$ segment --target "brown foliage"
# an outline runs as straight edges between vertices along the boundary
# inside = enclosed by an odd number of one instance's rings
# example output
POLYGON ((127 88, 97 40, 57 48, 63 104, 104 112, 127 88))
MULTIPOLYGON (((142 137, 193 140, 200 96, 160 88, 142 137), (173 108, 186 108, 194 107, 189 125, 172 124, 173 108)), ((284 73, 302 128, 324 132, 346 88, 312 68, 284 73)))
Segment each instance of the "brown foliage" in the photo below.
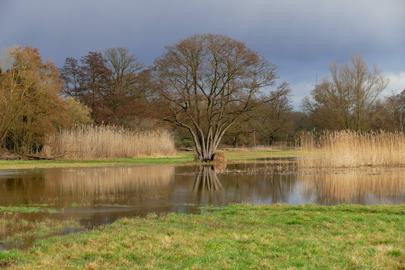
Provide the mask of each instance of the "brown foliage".
POLYGON ((65 82, 64 91, 67 95, 77 98, 91 109, 92 113, 92 117, 97 124, 112 124, 117 125, 130 126, 135 123, 139 125, 139 118, 146 118, 151 116, 150 102, 148 99, 148 92, 150 89, 150 85, 149 73, 137 59, 124 48, 112 48, 107 50, 103 53, 99 52, 90 52, 79 61, 73 58, 67 58, 62 69, 62 76, 65 82))
POLYGON ((39 151, 42 145, 46 135, 55 132, 58 128, 73 124, 73 120, 70 116, 68 108, 70 107, 61 96, 62 83, 58 70, 54 64, 50 62, 43 62, 38 50, 30 47, 22 47, 10 50, 11 65, 5 72, 0 74, 0 142, 2 147, 6 147, 20 153, 30 153, 39 151))

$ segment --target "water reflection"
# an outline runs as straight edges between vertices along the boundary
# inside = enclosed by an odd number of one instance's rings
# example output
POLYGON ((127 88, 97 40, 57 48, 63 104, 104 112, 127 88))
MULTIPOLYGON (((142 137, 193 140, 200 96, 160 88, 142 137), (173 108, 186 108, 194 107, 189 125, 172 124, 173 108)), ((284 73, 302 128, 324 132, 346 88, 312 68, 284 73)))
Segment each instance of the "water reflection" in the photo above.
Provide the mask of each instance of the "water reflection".
POLYGON ((89 219, 91 223, 107 223, 119 217, 157 212, 165 213, 173 211, 190 212, 198 211, 198 207, 209 204, 216 205, 224 205, 230 203, 244 203, 263 204, 278 203, 301 204, 311 203, 326 204, 351 203, 370 204, 405 203, 405 168, 332 171, 297 168, 293 163, 280 160, 281 162, 233 164, 221 168, 210 166, 181 166, 177 167, 169 166, 116 167, 83 169, 48 169, 32 171, 3 171, 0 175, 0 205, 46 204, 52 207, 62 207, 68 209, 64 212, 89 219))
POLYGON ((211 166, 201 166, 200 170, 196 176, 193 187, 193 190, 196 192, 213 191, 217 191, 222 189, 222 187, 221 183, 218 178, 217 174, 215 170, 215 167, 210 165, 211 166))
POLYGON ((370 169, 364 170, 355 170, 355 169, 340 171, 310 170, 299 173, 299 184, 303 194, 307 198, 313 198, 312 201, 323 204, 349 203, 366 204, 377 204, 394 203, 399 204, 405 202, 405 171, 402 169, 385 168, 387 169, 370 169))
POLYGON ((66 207, 73 204, 86 205, 92 205, 100 203, 107 203, 111 204, 122 203, 127 204, 147 200, 153 200, 157 197, 164 197, 168 198, 171 192, 175 168, 170 166, 161 166, 157 169, 151 166, 142 166, 138 167, 116 167, 84 169, 55 169, 31 171, 22 171, 19 175, 14 172, 7 176, 0 176, 0 205, 21 204, 49 204, 60 207, 66 207))

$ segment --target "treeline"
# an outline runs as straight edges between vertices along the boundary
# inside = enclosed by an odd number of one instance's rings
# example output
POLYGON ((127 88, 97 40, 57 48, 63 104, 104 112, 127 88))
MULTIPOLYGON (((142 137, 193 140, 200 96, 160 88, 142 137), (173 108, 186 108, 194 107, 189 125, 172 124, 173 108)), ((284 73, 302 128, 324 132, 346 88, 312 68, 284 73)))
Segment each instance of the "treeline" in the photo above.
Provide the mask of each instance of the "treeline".
MULTIPOLYGON (((270 145, 278 141, 294 141, 297 132, 304 130, 346 130, 365 131, 376 130, 399 131, 403 130, 405 125, 405 90, 398 94, 382 97, 383 91, 387 88, 388 81, 376 67, 370 69, 361 57, 354 57, 350 65, 342 65, 332 64, 330 68, 330 77, 315 85, 310 95, 303 100, 300 112, 293 109, 291 102, 291 91, 289 90, 257 109, 247 114, 228 130, 223 139, 223 143, 231 146, 254 145, 270 145)), ((60 72, 65 82, 64 93, 68 96, 74 97, 91 109, 92 117, 96 123, 105 123, 135 127, 147 128, 156 125, 166 125, 159 120, 163 118, 167 111, 152 81, 151 70, 138 61, 136 57, 123 48, 114 48, 101 52, 90 52, 79 60, 74 58, 68 58, 60 72)), ((187 130, 174 128, 177 135, 178 143, 187 146, 193 146, 187 130)))
POLYGON ((40 152, 47 136, 61 130, 85 124, 120 126, 132 130, 170 129, 175 135, 178 146, 195 146, 206 142, 207 138, 213 139, 215 145, 219 143, 232 146, 253 145, 271 145, 278 141, 294 141, 296 134, 303 130, 340 130, 347 129, 359 131, 381 130, 402 131, 405 124, 405 92, 387 97, 381 96, 388 82, 378 69, 368 67, 360 57, 353 58, 350 65, 331 65, 330 76, 316 85, 309 96, 303 100, 302 111, 294 111, 291 102, 291 92, 287 83, 276 84, 277 76, 275 66, 247 47, 242 43, 223 36, 211 35, 197 35, 182 41, 168 48, 166 54, 156 60, 152 67, 147 67, 125 48, 112 48, 102 52, 93 51, 79 58, 67 58, 60 70, 52 63, 43 61, 37 49, 26 47, 10 49, 6 58, 2 60, 0 72, 0 143, 3 148, 21 153, 40 152), (219 130, 218 139, 212 134, 213 130, 219 130), (276 90, 269 91, 274 85, 276 90))
MULTIPOLYGON (((64 81, 64 94, 78 100, 91 109, 92 119, 98 124, 118 125, 130 128, 145 129, 157 127, 171 128, 176 135, 177 145, 187 147, 193 147, 193 141, 188 131, 181 128, 168 126, 162 119, 168 114, 169 107, 162 98, 152 77, 152 67, 147 67, 125 48, 110 48, 103 52, 90 52, 78 59, 74 58, 67 58, 61 70, 61 75, 64 81)), ((248 113, 227 131, 223 139, 223 143, 232 146, 271 144, 275 141, 291 139, 295 133, 293 120, 294 114, 290 99, 290 89, 280 96, 273 99, 256 110, 248 113)))

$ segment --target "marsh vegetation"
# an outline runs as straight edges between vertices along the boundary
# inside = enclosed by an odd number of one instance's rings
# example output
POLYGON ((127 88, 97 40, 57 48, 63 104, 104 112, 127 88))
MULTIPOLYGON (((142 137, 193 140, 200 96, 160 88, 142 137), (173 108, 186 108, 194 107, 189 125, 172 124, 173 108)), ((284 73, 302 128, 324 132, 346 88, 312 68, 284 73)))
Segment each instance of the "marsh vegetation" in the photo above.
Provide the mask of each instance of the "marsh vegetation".
POLYGON ((174 156, 176 152, 174 141, 171 134, 165 130, 139 131, 138 132, 118 127, 110 126, 92 126, 82 126, 71 129, 65 129, 51 135, 47 139, 44 148, 42 152, 48 156, 61 156, 65 159, 70 160, 85 160, 106 159, 151 156, 174 156))
POLYGON ((345 167, 384 166, 405 166, 405 134, 399 132, 395 133, 382 131, 374 132, 370 132, 337 131, 335 132, 324 132, 319 134, 313 133, 307 133, 301 136, 301 141, 302 157, 299 165, 318 168, 329 167, 345 167))

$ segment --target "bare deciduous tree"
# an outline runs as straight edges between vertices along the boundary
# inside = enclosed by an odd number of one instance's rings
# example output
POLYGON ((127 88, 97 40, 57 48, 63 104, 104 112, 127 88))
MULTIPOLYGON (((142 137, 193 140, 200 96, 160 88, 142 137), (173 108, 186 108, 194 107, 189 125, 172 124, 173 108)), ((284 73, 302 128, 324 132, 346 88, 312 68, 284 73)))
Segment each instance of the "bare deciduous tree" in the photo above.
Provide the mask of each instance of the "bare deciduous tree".
POLYGON ((170 111, 165 120, 188 130, 193 139, 198 159, 202 161, 212 161, 216 151, 226 131, 245 114, 281 95, 287 91, 287 84, 283 84, 274 92, 265 98, 264 89, 270 92, 269 88, 275 84, 276 79, 275 66, 268 62, 255 52, 246 47, 243 43, 221 35, 207 34, 203 35, 196 35, 186 39, 173 46, 167 48, 166 55, 156 60, 152 75, 157 83, 157 88, 163 98, 167 100, 170 111))
POLYGON ((142 64, 138 61, 136 57, 124 48, 110 48, 103 52, 90 52, 79 61, 74 58, 67 58, 61 72, 64 83, 64 92, 68 95, 74 97, 91 108, 93 117, 96 123, 104 123, 129 126, 138 117, 147 117, 150 110, 147 110, 149 106, 147 98, 149 88, 149 74, 142 64))
POLYGON ((375 66, 371 71, 361 57, 353 57, 352 61, 352 65, 339 66, 333 63, 330 70, 331 74, 331 78, 317 85, 312 92, 312 100, 308 99, 304 99, 304 106, 307 111, 311 113, 317 126, 330 129, 346 129, 363 130, 368 128, 369 124, 368 117, 379 96, 386 87, 388 82, 375 66))

